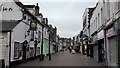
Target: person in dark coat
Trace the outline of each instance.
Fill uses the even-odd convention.
[[[70,54],[72,50],[72,47],[68,47]]]

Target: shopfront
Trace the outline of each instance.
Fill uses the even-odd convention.
[[[48,43],[49,41],[45,39],[44,38],[43,49],[43,53],[46,57],[48,54],[49,44]]]
[[[93,55],[95,56],[93,56],[96,61],[98,62],[98,50],[97,39],[97,35],[96,33],[93,37],[93,44],[94,42],[93,49]]]
[[[117,37],[117,49],[116,47],[117,53],[117,62],[119,67],[117,68],[120,68],[120,18],[118,18],[115,22],[114,24],[115,30]]]
[[[98,45],[98,62],[99,62],[105,63],[105,54],[104,41],[104,30],[100,30],[102,31],[98,32],[98,37],[97,41]]]
[[[115,31],[113,24],[106,29],[106,34],[107,48],[107,56],[108,60],[107,58],[108,62],[108,66],[117,66],[117,39]]]

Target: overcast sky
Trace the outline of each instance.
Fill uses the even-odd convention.
[[[73,1],[75,0],[19,0],[24,4],[32,4],[36,5],[36,3],[39,3],[40,8],[40,12],[45,16],[43,17],[47,17],[49,21],[49,24],[53,24],[52,25],[54,28],[56,25],[57,29],[58,32],[56,33],[61,37],[71,37],[71,38],[76,35],[81,31],[82,27],[82,16],[85,10],[85,8],[92,7],[94,7],[97,1],[95,0],[83,0],[85,1],[77,0]]]

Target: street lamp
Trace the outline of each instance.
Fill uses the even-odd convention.
[[[38,42],[36,39],[34,42],[35,53],[34,51],[35,55],[34,53],[34,57],[36,60],[36,53]]]
[[[49,60],[51,60],[51,56],[50,49],[50,30],[48,30],[49,38]]]

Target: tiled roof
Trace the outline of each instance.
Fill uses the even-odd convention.
[[[19,21],[11,20],[4,20],[0,21],[1,26],[2,24],[2,29],[0,29],[0,31],[11,31],[16,25],[20,23]]]

